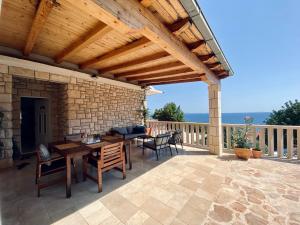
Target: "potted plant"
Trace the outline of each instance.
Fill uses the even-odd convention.
[[[245,120],[245,126],[237,129],[234,133],[233,136],[234,150],[235,154],[238,158],[248,160],[251,156],[252,155],[250,138],[249,137],[250,127],[253,120],[252,118],[248,117],[247,117],[243,120]]]
[[[252,150],[253,158],[261,158],[262,154],[262,151],[261,150],[258,142],[256,142],[255,146]]]

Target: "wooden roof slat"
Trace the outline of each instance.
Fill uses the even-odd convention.
[[[184,43],[183,43],[174,35],[166,27],[150,10],[146,8],[139,2],[135,0],[119,1],[95,0],[79,0],[75,1],[71,0],[65,0],[71,3],[76,7],[97,18],[108,25],[113,27],[120,32],[124,34],[135,32],[139,33],[159,46],[179,61],[180,61],[198,73],[205,73],[207,77],[207,81],[211,83],[218,83],[218,77],[201,62],[196,55],[189,50]]]
[[[168,53],[164,52],[160,52],[158,53],[140,58],[134,60],[119,64],[110,67],[102,68],[98,71],[101,73],[103,73],[112,72],[119,69],[125,69],[130,68],[136,66],[140,66],[144,64],[148,63],[151,61],[153,62],[159,60],[172,57]]]
[[[160,82],[176,80],[190,79],[195,78],[199,78],[205,75],[203,74],[193,73],[195,74],[184,75],[180,75],[171,77],[163,78],[156,78],[149,80],[151,79],[144,81],[137,82],[140,84],[152,82],[152,83],[155,82]]]
[[[164,77],[164,78],[169,77],[183,75],[188,75],[192,74],[197,73],[189,68],[187,69],[177,69],[169,71],[156,73],[149,75],[145,75],[141,76],[131,77],[127,78],[128,81],[135,81],[148,80],[150,79]]]
[[[143,37],[126,45],[111,51],[105,54],[92,59],[85,62],[80,65],[81,68],[84,69],[93,65],[97,63],[103,62],[114,59],[114,58],[118,57],[123,56],[130,53],[142,48],[145,48],[151,45],[152,43],[151,41],[144,37]]]
[[[188,67],[184,64],[180,62],[170,62],[172,63],[167,63],[160,65],[152,67],[145,68],[137,70],[130,71],[123,73],[113,75],[116,77],[132,77],[137,76],[150,74],[159,72],[163,72],[175,69],[187,68]]]
[[[178,36],[186,30],[190,28],[191,24],[191,21],[190,23],[189,18],[185,18],[185,19],[180,20],[171,25],[168,26],[168,28],[173,34]]]
[[[199,50],[205,46],[206,46],[206,41],[204,40],[200,40],[189,44],[187,44],[188,48],[194,53],[198,52]]]
[[[55,3],[51,0],[41,0],[39,4],[30,30],[28,34],[25,46],[23,50],[23,54],[27,56],[28,55],[30,54],[33,48],[38,36],[47,20],[47,18],[51,11]]]
[[[102,23],[98,23],[93,29],[89,31],[85,34],[72,43],[65,49],[56,56],[55,59],[56,63],[60,63],[67,57],[79,51],[88,46],[96,41],[100,40],[102,37],[114,29]]]
[[[154,82],[144,83],[145,86],[156,85],[164,85],[168,84],[183,83],[193,82],[202,81],[205,79],[201,78],[189,78],[191,79],[186,79],[172,80],[168,81]]]

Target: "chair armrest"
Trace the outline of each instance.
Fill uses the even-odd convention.
[[[57,156],[59,157],[55,157],[49,160],[43,161],[38,162],[41,164],[47,164],[47,163],[59,160],[64,159],[64,157],[62,156]]]

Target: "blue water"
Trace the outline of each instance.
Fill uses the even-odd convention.
[[[247,116],[249,116],[253,118],[254,119],[253,123],[256,124],[265,124],[264,122],[270,114],[269,112],[257,112],[253,113],[223,113],[222,116],[222,123],[241,124],[245,123],[244,122],[244,118]],[[190,122],[197,122],[208,123],[209,121],[209,117],[207,113],[185,113],[184,118],[185,116],[185,121]]]

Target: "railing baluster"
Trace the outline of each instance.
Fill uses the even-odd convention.
[[[259,133],[259,145],[263,155],[264,155],[265,151],[264,153],[265,147],[265,128],[263,127],[261,127]]]
[[[203,126],[205,125],[201,126],[201,143],[202,147],[206,146],[205,141],[205,126]]]
[[[190,128],[191,126],[191,144],[194,145],[194,125],[191,124]]]
[[[196,145],[199,146],[200,145],[199,140],[199,125],[197,125],[199,124],[195,125],[196,131]]]
[[[292,128],[288,128],[287,131],[287,158],[290,159],[292,158],[293,146],[293,130]]]
[[[280,158],[283,156],[283,129],[281,128],[277,128],[277,157]]]
[[[297,131],[297,159],[299,159],[300,161],[300,128],[298,128]]]
[[[269,127],[268,130],[268,150],[269,156],[274,156],[274,132],[273,128]]]
[[[231,148],[231,127],[230,126],[226,126],[226,134],[227,146],[226,146],[229,151]]]

